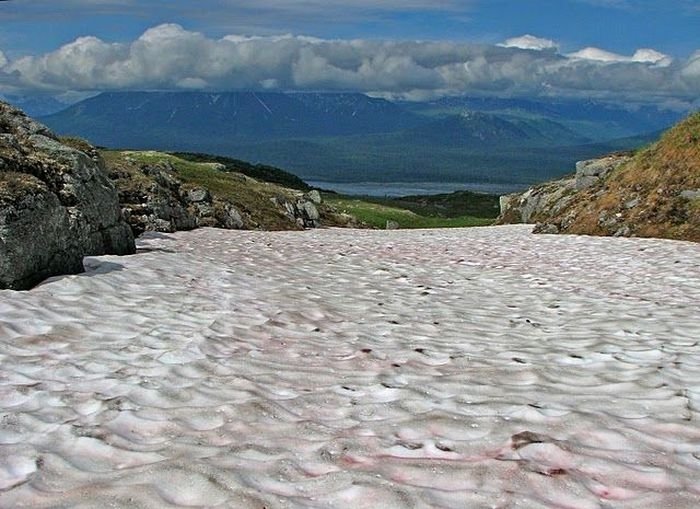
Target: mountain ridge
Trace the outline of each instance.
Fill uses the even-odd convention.
[[[285,138],[302,136],[341,135],[363,132],[384,132],[405,126],[409,127],[419,123],[419,117],[402,109],[391,102],[357,93],[332,94],[336,102],[323,101],[324,94],[289,94],[273,92],[227,92],[215,93],[193,92],[107,92],[72,105],[61,112],[40,118],[49,126],[63,130],[75,129],[75,134],[90,137],[87,129],[108,130],[111,123],[129,119],[152,137],[153,125],[167,126],[171,133],[186,135],[195,133],[200,136],[226,136],[246,140],[268,137]],[[93,133],[105,137],[106,132]],[[118,138],[112,138],[114,143],[118,143]]]

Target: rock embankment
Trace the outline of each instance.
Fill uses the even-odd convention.
[[[665,133],[658,142],[632,155],[616,155],[577,164],[577,175],[531,188],[523,194],[502,197],[499,223],[537,223],[534,232],[539,233],[562,233],[621,236],[658,237],[700,242],[700,113],[695,113]]]
[[[0,101],[0,288],[27,289],[46,278],[55,275],[82,272],[82,257],[89,255],[134,253],[135,249],[133,234],[121,213],[116,190],[104,171],[102,160],[94,149],[86,143],[84,151],[65,145],[48,129],[7,104]]]

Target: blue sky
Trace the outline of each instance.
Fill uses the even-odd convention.
[[[464,40],[496,43],[506,38],[528,33],[557,40],[564,48],[573,49],[584,46],[596,46],[617,52],[631,52],[636,48],[649,47],[678,56],[687,56],[700,47],[700,0],[442,0],[424,1],[282,1],[171,0],[165,1],[103,0],[9,0],[0,3],[1,43],[6,54],[16,55],[49,51],[82,35],[95,35],[109,41],[126,41],[134,38],[150,27],[164,23],[178,23],[186,28],[217,36],[233,33],[256,35],[291,33],[328,38],[376,38]]]
[[[700,0],[179,0],[157,1],[131,0],[10,0],[0,2],[0,91],[52,92],[131,88],[246,88],[353,89],[377,94],[422,96],[467,93],[592,95],[610,97],[693,101],[700,92],[700,32]],[[140,51],[151,43],[150,55],[167,50],[171,62],[165,67],[178,75],[170,79],[152,74]],[[218,75],[187,70],[198,63],[187,58],[228,62]],[[264,61],[258,66],[242,57],[240,51],[259,51]],[[288,55],[289,63],[271,62],[266,50]],[[291,50],[289,40],[278,41],[281,34],[318,38],[312,42],[298,36]],[[231,38],[223,45],[223,36],[261,36],[257,43]],[[300,61],[316,74],[311,81],[300,75]],[[411,49],[405,43],[417,40],[432,41]],[[594,78],[612,83],[608,89],[592,82]],[[142,40],[149,30],[159,41]],[[376,40],[387,41],[391,46],[376,47]],[[380,76],[382,65],[394,75]],[[245,71],[250,79],[232,76]],[[386,54],[382,62],[376,60],[377,53]],[[531,35],[527,45],[519,37]],[[348,41],[359,40],[362,44],[354,46]],[[344,72],[349,64],[354,73]],[[655,50],[636,54],[639,49]]]

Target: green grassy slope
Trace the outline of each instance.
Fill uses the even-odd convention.
[[[376,228],[385,228],[388,221],[397,222],[400,228],[440,228],[482,226],[492,224],[499,211],[497,196],[466,192],[454,192],[456,193],[428,196],[414,196],[395,198],[357,197],[342,196],[330,193],[324,195],[325,200],[340,211],[351,214],[360,220]]]

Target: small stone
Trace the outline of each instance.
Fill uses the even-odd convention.
[[[395,221],[391,220],[387,220],[386,223],[386,229],[389,230],[399,229],[400,227],[399,223]]]
[[[634,208],[639,205],[640,201],[639,198],[634,198],[634,199],[627,201],[624,205],[626,209],[630,209]]]
[[[535,231],[536,233],[549,234],[555,234],[559,233],[559,229],[556,224],[548,223],[541,223],[536,226]]]
[[[699,199],[700,197],[700,189],[695,189],[697,190],[685,190],[680,193],[680,197],[688,200],[692,200]]]
[[[187,193],[187,200],[193,203],[206,202],[211,202],[211,195],[208,190],[201,188],[190,189]]]
[[[624,225],[615,232],[614,235],[616,237],[629,237],[631,234],[631,230],[629,226],[628,225]]]

